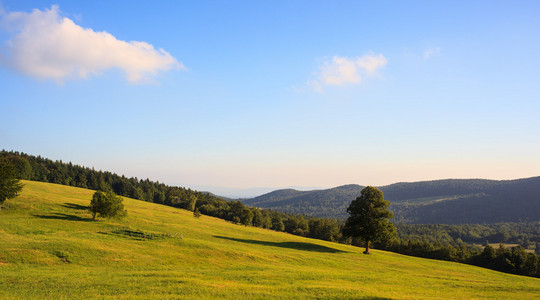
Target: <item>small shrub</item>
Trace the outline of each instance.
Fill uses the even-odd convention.
[[[69,259],[68,254],[64,253],[66,252],[58,251],[54,251],[52,254],[58,257],[62,262],[66,263],[70,263],[71,261]]]

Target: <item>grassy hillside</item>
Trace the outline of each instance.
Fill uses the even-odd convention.
[[[532,222],[540,220],[540,177],[513,180],[454,179],[427,181],[408,183],[400,183],[379,187],[383,191],[385,198],[392,203],[390,209],[395,213],[395,222],[412,223],[457,224],[511,222]],[[344,219],[348,217],[346,209],[352,200],[359,196],[363,186],[357,185],[347,185],[329,189],[309,191],[279,190],[255,198],[242,200],[246,205],[272,209],[297,214],[302,214],[319,217],[338,218]]]
[[[202,216],[199,220],[187,211],[125,198],[128,217],[120,222],[92,221],[85,209],[94,191],[45,183],[26,182],[21,196],[6,202],[9,209],[0,210],[0,298],[110,298],[231,298],[392,298],[407,299],[430,298],[511,298],[532,299],[540,296],[540,279],[511,275],[466,265],[404,256],[376,250],[369,256],[361,254],[362,249],[255,228],[236,225],[218,219]]]

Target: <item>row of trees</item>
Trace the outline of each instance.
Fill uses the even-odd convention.
[[[241,201],[224,201],[220,199],[210,198],[206,198],[196,202],[195,207],[203,214],[216,217],[247,226],[253,226],[277,231],[281,231],[301,236],[308,237],[330,241],[340,241],[342,238],[340,227],[341,223],[333,219],[307,217],[299,215],[294,215],[276,211],[245,206]]]
[[[504,272],[530,276],[540,277],[539,260],[538,256],[536,254],[527,252],[520,246],[509,248],[505,248],[502,244],[496,249],[488,245],[484,249],[481,254],[471,257],[468,262],[475,265]]]
[[[492,243],[498,244],[499,243],[518,244],[527,249],[535,249],[538,255],[540,252],[540,222],[519,223],[472,224],[454,225],[432,224],[396,224],[399,238],[406,240],[414,240],[427,242],[432,244],[437,243],[447,244],[458,246],[463,243],[472,244],[481,244],[486,245]]]
[[[4,150],[0,152],[0,157],[10,162],[13,166],[18,178],[28,180],[47,182],[97,190],[105,192],[113,192],[118,195],[155,203],[163,204],[193,211],[197,210],[203,214],[216,217],[247,226],[252,226],[287,232],[293,234],[331,241],[342,241],[341,228],[341,223],[334,219],[330,219],[300,216],[276,211],[248,207],[239,201],[227,201],[214,195],[181,187],[171,186],[147,179],[130,178],[111,173],[62,162],[16,152]]]
[[[521,246],[513,247],[506,247],[502,244],[496,249],[488,245],[482,249],[478,247],[465,244],[465,243],[456,246],[437,243],[436,244],[420,241],[394,239],[375,244],[378,248],[389,251],[412,256],[465,263],[487,268],[499,271],[521,275],[540,277],[540,268],[538,256],[534,253],[528,252]]]
[[[185,188],[168,186],[162,183],[125,177],[110,173],[61,162],[14,152],[0,151],[0,157],[14,166],[18,178],[62,184],[100,190],[106,195],[113,192],[119,195],[172,206],[224,219],[235,223],[286,232],[297,235],[367,247],[372,243],[374,247],[409,255],[474,264],[502,271],[525,275],[540,276],[538,265],[538,257],[533,253],[527,253],[521,248],[513,249],[499,248],[492,256],[491,251],[468,245],[463,242],[445,243],[414,240],[414,234],[401,237],[395,234],[388,220],[392,215],[386,212],[389,204],[383,197],[380,191],[371,187],[349,205],[350,220],[346,223],[332,219],[308,217],[246,206],[239,201],[227,201],[208,193],[204,193]],[[376,201],[372,203],[368,200],[374,197]],[[371,217],[366,219],[366,214]]]

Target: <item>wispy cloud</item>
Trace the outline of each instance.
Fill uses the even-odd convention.
[[[151,79],[161,71],[165,71],[176,68],[185,70],[185,66],[163,49],[156,50],[152,45],[145,42],[135,41],[128,42],[116,39],[113,35],[106,32],[96,32],[89,28],[82,28],[66,17],[61,17],[58,6],[53,6],[49,9],[43,11],[36,9],[29,13],[21,12],[0,13],[0,25],[3,30],[16,34],[9,40],[4,42],[0,55],[0,61],[3,65],[32,77],[46,79],[52,79],[59,82],[75,78],[86,78],[90,75],[97,75],[109,69],[118,69],[124,72],[128,83],[140,83]]]
[[[440,47],[435,47],[426,50],[423,55],[424,59],[428,59],[434,56],[435,56],[439,55],[441,50]]]
[[[376,72],[387,64],[387,60],[382,54],[376,55],[372,54],[368,54],[361,57],[350,57],[334,56],[329,59],[325,59],[316,74],[316,79],[308,81],[307,85],[315,91],[319,92],[323,91],[324,86],[340,86],[348,84],[359,84],[364,78],[377,76],[378,72]]]

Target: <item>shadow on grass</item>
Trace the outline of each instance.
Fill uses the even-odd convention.
[[[87,222],[94,221],[90,218],[85,218],[74,215],[65,214],[63,213],[53,213],[49,215],[32,215],[35,217],[43,219],[56,219],[61,220],[78,221],[82,221]]]
[[[347,251],[344,251],[328,247],[310,243],[298,242],[273,242],[256,240],[246,239],[240,239],[222,236],[213,236],[216,238],[244,243],[253,244],[285,248],[300,250],[305,251],[319,252],[332,253],[344,253]]]
[[[78,205],[80,204],[69,203],[65,203],[60,206],[70,209],[83,210],[88,210],[88,206]]]

